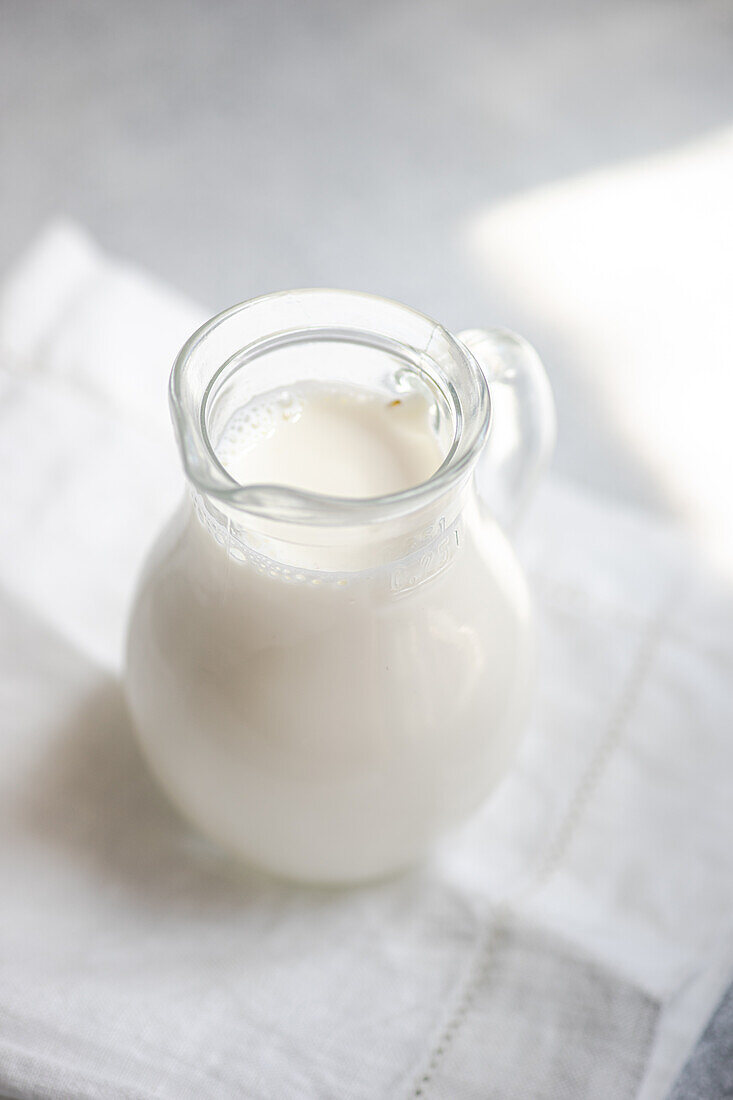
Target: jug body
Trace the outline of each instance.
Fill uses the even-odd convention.
[[[273,346],[257,332],[259,353],[247,358],[253,341],[232,332],[230,348],[218,347],[186,394],[182,378],[172,406],[191,489],[158,540],[143,571],[130,620],[125,681],[131,714],[150,765],[175,804],[204,832],[246,860],[285,877],[321,883],[356,882],[396,871],[419,859],[440,835],[471,813],[499,781],[511,762],[528,709],[533,678],[533,633],[527,585],[505,531],[477,494],[474,471],[490,425],[485,375],[465,345],[425,330],[423,345],[403,339],[414,368],[395,362],[394,332],[387,350],[366,325],[372,304],[358,296],[366,312],[357,326],[330,326],[338,341],[313,322],[313,301],[306,302],[305,323],[276,331],[299,333],[278,365],[298,378],[314,360],[322,367],[334,342],[367,348],[375,374],[369,384],[393,387],[427,386],[434,398],[436,431],[444,433],[446,458],[435,476],[417,490],[379,499],[351,501],[291,491],[286,487],[234,484],[216,458],[216,387],[210,384],[222,362],[231,366],[218,383],[227,409],[243,399],[234,392],[245,366]],[[189,398],[211,453],[204,454],[183,406]],[[177,365],[183,372],[201,346],[201,339]]]
[[[526,713],[532,681],[532,631],[526,583],[505,536],[473,499],[413,557],[347,578],[295,569],[288,575],[253,559],[238,561],[213,536],[187,500],[157,544],[141,582],[131,622],[127,678],[130,704],[149,762],[172,798],[203,830],[248,860],[288,877],[325,882],[357,880],[397,870],[418,858],[445,829],[461,820],[480,803],[508,767]]]

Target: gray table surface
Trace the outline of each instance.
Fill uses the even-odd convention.
[[[582,485],[664,511],[665,498],[637,459],[627,455],[618,429],[587,416],[594,364],[574,359],[542,322],[477,278],[462,248],[459,227],[478,208],[542,182],[677,146],[729,121],[733,112],[732,19],[728,0],[616,0],[612,3],[462,0],[235,2],[231,0],[127,0],[123,5],[86,0],[3,0],[0,42],[1,272],[48,217],[65,214],[86,225],[105,247],[141,265],[214,310],[259,293],[292,286],[333,285],[376,292],[408,302],[456,329],[495,322],[520,329],[541,349],[553,378],[561,429],[555,468]]]

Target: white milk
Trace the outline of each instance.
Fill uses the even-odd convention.
[[[354,386],[321,384],[310,382],[262,396],[234,414],[225,428],[216,453],[229,473],[242,484],[278,484],[327,495],[351,498],[375,497],[406,490],[430,478],[444,459],[431,424],[431,406],[421,392],[395,398]]]
[[[396,535],[373,523],[347,534],[288,526],[279,545],[244,533],[238,536],[187,501],[156,545],[141,582],[130,626],[127,685],[130,704],[148,758],[172,798],[203,830],[249,860],[287,876],[323,882],[354,881],[397,870],[420,856],[434,838],[477,806],[508,767],[525,711],[531,662],[528,604],[524,579],[504,535],[483,515],[470,485],[463,484]],[[307,383],[267,397],[232,416],[217,447],[221,463],[242,483],[278,483],[345,497],[365,497],[400,491],[430,477],[443,460],[427,400],[416,394],[398,400],[365,391]],[[308,543],[299,560],[298,537]]]

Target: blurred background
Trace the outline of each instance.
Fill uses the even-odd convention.
[[[463,0],[229,2],[225,0],[129,0],[124,4],[5,0],[1,42],[3,227],[0,236],[0,269],[4,272],[48,218],[65,216],[86,226],[104,248],[150,271],[214,312],[238,300],[288,286],[329,285],[369,291],[404,300],[453,328],[499,324],[518,329],[537,345],[552,377],[560,416],[556,471],[587,488],[682,519],[720,549],[732,545],[728,479],[733,460],[730,431],[733,262],[733,6],[726,0],[613,0],[609,3]]]

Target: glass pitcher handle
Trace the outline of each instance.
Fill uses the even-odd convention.
[[[551,457],[556,437],[555,407],[547,374],[535,350],[527,341],[508,330],[472,330],[461,332],[458,338],[467,346],[484,371],[489,385],[492,407],[489,437],[477,474],[479,492],[489,509],[502,526],[510,530],[516,525],[531,495],[537,480]]]

